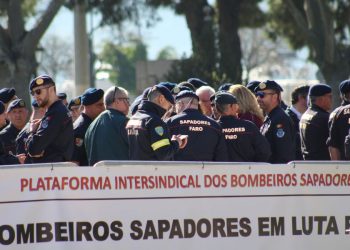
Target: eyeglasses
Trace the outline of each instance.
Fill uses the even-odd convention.
[[[40,95],[41,94],[43,89],[47,89],[53,86],[54,85],[49,85],[51,86],[44,87],[34,90],[30,91],[30,93],[32,96],[36,95]]]
[[[124,100],[128,102],[129,103],[130,102],[130,98],[125,97],[121,98],[116,98],[116,99],[121,100],[125,101]]]
[[[267,95],[273,95],[277,93],[272,92],[274,93],[260,92],[256,92],[255,95],[256,97],[260,97],[262,99]]]

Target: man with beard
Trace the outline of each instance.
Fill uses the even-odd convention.
[[[32,120],[30,126],[30,134],[26,143],[27,153],[26,163],[35,163],[58,162],[70,161],[73,153],[73,143],[74,139],[73,134],[73,127],[72,120],[66,107],[58,97],[57,98],[55,83],[52,78],[46,75],[42,75],[37,77],[30,82],[30,88],[31,94],[41,108],[45,108],[46,112],[43,118],[39,120]]]
[[[266,114],[264,122],[260,129],[260,131],[266,138],[269,142],[271,147],[271,155],[269,161],[271,163],[286,163],[295,159],[295,133],[292,120],[291,119],[280,106],[281,100],[281,93],[283,90],[281,86],[276,82],[272,80],[267,80],[262,82],[255,88],[255,92],[259,105]]]

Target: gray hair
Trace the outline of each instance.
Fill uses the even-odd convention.
[[[112,105],[116,98],[117,98],[124,94],[124,95],[128,96],[128,91],[125,89],[121,87],[115,86],[111,86],[113,87],[108,88],[104,95],[104,102],[106,107],[108,107]]]
[[[196,94],[199,95],[202,93],[207,92],[211,95],[210,96],[214,94],[215,94],[215,89],[209,86],[203,86],[201,87],[196,90]]]

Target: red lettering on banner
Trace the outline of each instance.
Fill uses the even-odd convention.
[[[200,180],[198,175],[176,175],[174,176],[170,175],[167,176],[115,176],[115,188],[120,190],[125,189],[135,189],[139,190],[139,189],[143,190],[148,189],[160,189],[165,188],[163,189],[196,188],[201,188]]]
[[[300,177],[300,186],[350,186],[350,174],[328,174],[320,173],[322,174],[314,173],[302,173]]]
[[[42,191],[65,190],[108,190],[112,189],[112,186],[109,177],[69,177],[65,176],[63,177],[49,177],[27,178],[21,178],[20,182],[21,188],[21,192],[28,191]]]

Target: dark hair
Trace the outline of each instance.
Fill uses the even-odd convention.
[[[306,85],[301,86],[297,87],[296,87],[291,94],[292,102],[293,105],[297,103],[299,100],[299,96],[301,96],[305,98],[307,97],[309,90],[310,86]]]

